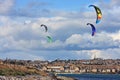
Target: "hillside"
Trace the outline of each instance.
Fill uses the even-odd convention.
[[[35,75],[35,74],[44,76],[48,75],[43,71],[40,71],[36,69],[31,67],[32,68],[18,65],[6,64],[0,64],[0,75],[5,76],[18,76],[16,75],[20,76],[31,75]]]

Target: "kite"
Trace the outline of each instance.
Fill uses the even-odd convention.
[[[44,26],[45,30],[46,33],[48,30],[47,26],[43,24],[41,24],[41,27]]]
[[[50,43],[52,43],[52,38],[49,36],[47,36],[47,41]]]
[[[92,36],[94,36],[96,31],[96,30],[93,24],[89,23],[86,24],[89,25],[90,25],[92,29]]]
[[[100,22],[102,17],[102,13],[100,9],[101,8],[96,7],[98,6],[93,5],[89,5],[89,7],[94,7],[96,11],[97,16],[96,23],[96,24]]]

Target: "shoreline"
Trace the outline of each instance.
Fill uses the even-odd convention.
[[[115,73],[55,73],[55,75],[64,74],[107,74],[105,75],[113,74],[117,74]],[[117,75],[119,75],[118,73]]]
[[[82,73],[55,73],[55,75],[60,74],[84,74]]]
[[[76,79],[71,77],[61,76],[43,76],[37,75],[33,75],[19,76],[4,76],[0,75],[0,80],[78,80]]]

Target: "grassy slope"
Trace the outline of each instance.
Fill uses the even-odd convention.
[[[46,76],[47,74],[45,72],[36,70],[35,68],[28,68],[24,66],[13,65],[7,64],[0,64],[0,75],[9,76],[15,76],[19,75],[20,76],[31,75],[35,74],[42,75]]]

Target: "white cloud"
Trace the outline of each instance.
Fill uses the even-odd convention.
[[[0,13],[7,14],[5,13],[9,13],[8,12],[12,7],[14,4],[14,0],[1,0],[0,3]]]
[[[23,23],[25,24],[26,24],[26,25],[31,23],[31,20],[27,20]]]
[[[115,52],[119,55],[120,49],[119,51],[120,45],[120,27],[119,29],[120,23],[119,15],[120,11],[118,9],[120,8],[118,4],[119,0],[113,2],[114,8],[110,7],[109,6],[112,4],[107,5],[109,8],[105,9],[103,5],[100,7],[103,13],[103,17],[100,23],[101,24],[94,24],[95,23],[96,17],[95,11],[93,10],[90,12],[89,10],[85,12],[73,11],[69,12],[65,11],[52,11],[55,12],[53,16],[49,17],[29,18],[23,18],[19,17],[15,18],[12,18],[8,16],[0,16],[0,52],[8,52],[21,51],[26,52],[31,50],[32,51],[58,51],[58,52],[63,50],[67,51],[77,51],[81,50],[82,51],[77,53],[82,56],[84,58],[93,58],[96,53],[96,57],[101,57],[106,58],[102,55],[106,54],[107,58],[116,58],[116,56],[112,54]],[[3,11],[0,7],[2,13],[7,13],[13,5],[14,0],[6,0],[1,3],[6,5],[6,3],[10,2],[7,7]],[[85,24],[89,22],[93,23],[95,26],[97,30],[96,34],[92,38],[91,33],[91,27]],[[47,34],[53,38],[53,43],[48,43],[46,38]],[[43,31],[45,29],[40,27],[41,24],[44,24],[48,26],[48,32]],[[70,55],[74,55],[71,52],[70,53]],[[30,53],[31,55],[34,53]],[[31,59],[33,59],[30,55]],[[36,55],[35,58],[37,58]]]
[[[76,51],[73,53],[81,58],[86,59],[84,58],[90,59],[88,58],[92,59],[96,57],[97,58],[102,58],[101,55],[101,51],[99,50],[84,50],[80,51]]]
[[[0,54],[0,55],[4,57],[0,57],[0,58],[5,59],[7,58],[14,59],[27,60],[45,60],[44,57],[35,55],[34,53],[30,54],[32,53],[20,52],[7,52],[9,53]]]
[[[65,40],[67,41],[64,43],[68,44],[66,45],[67,46],[69,47],[70,45],[69,46],[67,45],[69,44],[73,45],[74,45],[72,49],[74,50],[78,50],[75,48],[83,49],[83,50],[87,49],[85,50],[89,49],[87,50],[92,49],[99,49],[97,50],[101,49],[100,50],[102,49],[115,48],[120,46],[118,41],[114,41],[112,37],[111,36],[110,37],[111,33],[101,32],[102,33],[97,33],[96,35],[92,37],[91,34],[87,34],[79,35],[81,34],[76,34],[70,35],[72,36]]]
[[[63,18],[62,15],[54,17],[46,18],[48,17],[43,17],[39,18],[37,22],[35,23],[40,24],[44,24],[48,26],[48,29],[54,32],[55,31],[66,29],[66,30],[69,29],[67,30],[71,29],[82,28],[80,29],[86,28],[86,24],[89,22],[92,22],[96,19],[87,18],[81,17],[83,18],[73,18],[75,17],[71,18],[66,16],[67,17],[64,16]]]
[[[108,36],[111,36],[115,42],[115,40],[119,40],[120,42],[120,31],[119,31],[115,33],[113,33],[110,35]]]
[[[66,44],[79,44],[82,40],[82,36],[79,34],[73,34],[72,36],[66,39]]]
[[[116,49],[109,48],[111,49],[101,50],[94,50],[96,49],[91,50],[87,50],[77,51],[73,52],[74,54],[75,55],[76,55],[81,58],[86,58],[84,59],[88,58],[93,59],[93,58],[97,58],[110,59],[119,59],[120,53],[119,54],[120,49],[118,48],[114,48]]]
[[[93,37],[91,35],[91,30],[81,34],[71,34],[70,37],[65,36],[65,40],[64,41],[56,39],[52,35],[56,34],[56,35],[60,34],[62,35],[66,34],[63,32],[57,33],[53,33],[51,34],[48,29],[48,32],[46,33],[40,26],[40,22],[39,24],[40,18],[37,22],[31,23],[27,25],[22,24],[18,25],[14,23],[14,21],[10,24],[6,26],[0,27],[0,37],[2,37],[1,42],[1,46],[3,49],[4,50],[6,48],[14,50],[26,50],[30,49],[35,50],[65,50],[67,49],[72,50],[76,50],[80,48],[81,49],[104,49],[113,47],[117,47],[119,46],[118,42],[113,39],[119,39],[118,35],[109,33],[104,32],[98,33]],[[53,39],[53,43],[49,44],[48,42],[47,44],[47,40],[46,36],[49,35],[51,35]],[[64,18],[58,18],[57,16],[56,20],[58,23],[59,25],[59,21]],[[55,19],[55,17],[53,18],[49,18],[52,19],[47,21],[50,21]],[[8,22],[10,20],[12,22],[10,18],[9,20],[8,18]],[[54,32],[54,28],[52,31]],[[44,20],[46,21],[45,18]],[[84,28],[85,29],[88,27]],[[114,36],[116,35],[116,37]],[[65,23],[66,25],[66,22]],[[49,29],[49,26],[48,27]],[[105,45],[107,46],[104,46]]]
[[[118,0],[111,0],[111,5],[114,6],[119,6],[120,5],[120,1]]]

